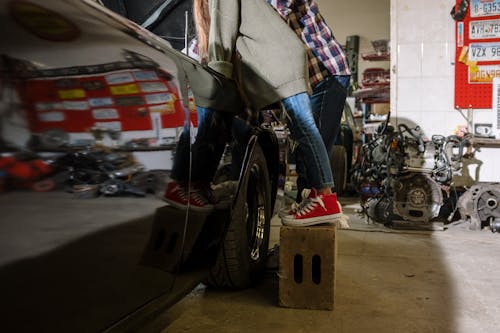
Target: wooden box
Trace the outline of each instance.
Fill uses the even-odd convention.
[[[335,276],[335,267],[337,251],[336,225],[321,225],[323,226],[300,227],[294,227],[282,226],[280,231],[279,305],[285,307],[312,309],[333,310],[334,306]]]

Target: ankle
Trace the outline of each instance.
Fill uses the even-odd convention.
[[[333,194],[333,193],[330,187],[325,187],[327,188],[323,188],[318,190],[318,194],[325,195]]]

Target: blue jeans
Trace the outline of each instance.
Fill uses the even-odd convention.
[[[305,178],[311,188],[321,189],[334,186],[330,165],[329,156],[326,149],[312,113],[311,104],[309,97],[306,93],[301,93],[284,99],[283,98],[282,103],[289,117],[289,127],[293,139],[298,142],[297,152],[296,156],[306,163],[302,163]]]
[[[226,112],[219,112],[212,109],[197,107],[198,123],[198,128],[195,140],[191,147],[191,180],[195,182],[203,182],[207,183],[211,182],[217,170],[218,165],[224,151],[226,143],[228,142],[231,135],[231,124],[234,114]],[[184,182],[189,179],[190,163],[190,128],[186,123],[180,137],[175,154],[171,177],[177,181]]]
[[[329,161],[333,150],[334,145],[339,133],[342,114],[347,94],[347,89],[349,85],[350,76],[331,76],[326,78],[314,87],[310,99],[312,111],[315,123],[319,131],[328,155]],[[307,158],[305,161],[300,155],[296,155],[296,169],[298,174],[297,185],[297,202],[301,201],[301,193],[304,188],[309,188],[314,187],[308,179],[307,172]]]

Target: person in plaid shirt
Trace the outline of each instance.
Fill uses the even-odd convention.
[[[296,33],[306,46],[308,61],[309,78],[312,90],[310,98],[314,118],[328,152],[331,155],[334,144],[339,132],[341,119],[350,79],[350,71],[344,51],[335,38],[331,30],[320,13],[318,6],[314,0],[265,0],[275,8],[280,15]],[[302,189],[311,187],[305,176],[307,164],[297,156],[297,171],[299,176],[297,180],[297,202],[302,201]]]

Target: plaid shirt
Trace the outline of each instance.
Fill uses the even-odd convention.
[[[309,60],[308,66],[310,83],[313,87],[319,83],[326,77],[333,75],[351,75],[345,54],[340,45],[335,39],[331,30],[320,13],[317,5],[314,0],[267,0],[268,3],[273,6],[308,47],[307,51]]]

